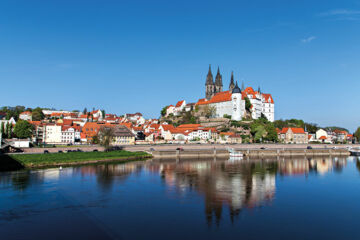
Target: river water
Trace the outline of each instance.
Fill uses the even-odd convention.
[[[348,239],[360,239],[360,232],[357,227],[360,214],[360,161],[356,158],[325,158],[316,158],[229,161],[225,160],[198,160],[178,161],[170,160],[138,162],[122,164],[109,164],[75,167],[0,173],[0,239],[178,239]]]

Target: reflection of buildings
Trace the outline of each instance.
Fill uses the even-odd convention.
[[[333,170],[337,172],[341,171],[346,164],[347,163],[346,158],[335,158],[333,159],[329,157],[319,157],[315,158],[295,159],[288,160],[290,159],[283,159],[278,161],[279,165],[279,173],[282,175],[306,175],[311,171],[323,175],[328,172]]]
[[[151,171],[159,171],[167,186],[174,187],[180,195],[186,189],[193,189],[202,194],[205,198],[205,211],[208,223],[211,224],[214,218],[219,225],[223,210],[223,206],[228,206],[231,220],[240,213],[243,208],[250,208],[262,205],[272,200],[275,193],[275,183],[276,163],[246,163],[212,162],[208,161],[206,162],[188,162],[177,164],[173,163],[155,164],[150,164],[147,168]]]

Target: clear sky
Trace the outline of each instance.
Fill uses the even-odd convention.
[[[0,8],[0,106],[9,105],[41,106],[72,110],[99,108],[119,114],[141,111],[146,117],[158,117],[162,107],[184,99],[189,103],[205,96],[204,88],[208,65],[212,64],[214,73],[219,65],[227,89],[232,69],[237,81],[272,94],[275,101],[275,119],[299,118],[322,125],[341,125],[353,131],[360,124],[359,97],[360,79],[360,1],[303,0],[295,1],[284,0],[280,1],[261,0],[237,1],[187,1],[163,0],[130,1],[90,0],[32,1],[1,0]]]

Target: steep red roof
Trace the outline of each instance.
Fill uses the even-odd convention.
[[[318,139],[322,140],[326,140],[327,138],[324,136],[322,136]]]
[[[176,107],[179,107],[183,104],[184,100],[180,100],[182,101],[177,102]]]
[[[262,96],[264,97],[265,101],[265,102],[270,103],[274,103],[274,101],[271,95],[272,94],[264,94],[263,92]]]

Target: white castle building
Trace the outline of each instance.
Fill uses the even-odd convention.
[[[219,68],[214,82],[211,70],[211,66],[209,66],[209,70],[207,75],[205,87],[205,94],[206,98],[200,99],[196,104],[197,106],[206,105],[213,107],[215,107],[216,111],[215,117],[222,117],[225,115],[230,115],[233,120],[240,120],[244,117],[246,112],[245,107],[245,98],[247,97],[252,105],[250,110],[253,119],[259,119],[262,113],[269,121],[274,122],[274,101],[271,94],[262,93],[259,87],[258,91],[255,91],[250,87],[239,89],[237,82],[234,84],[234,76],[232,72],[228,91],[223,91],[222,77]]]

